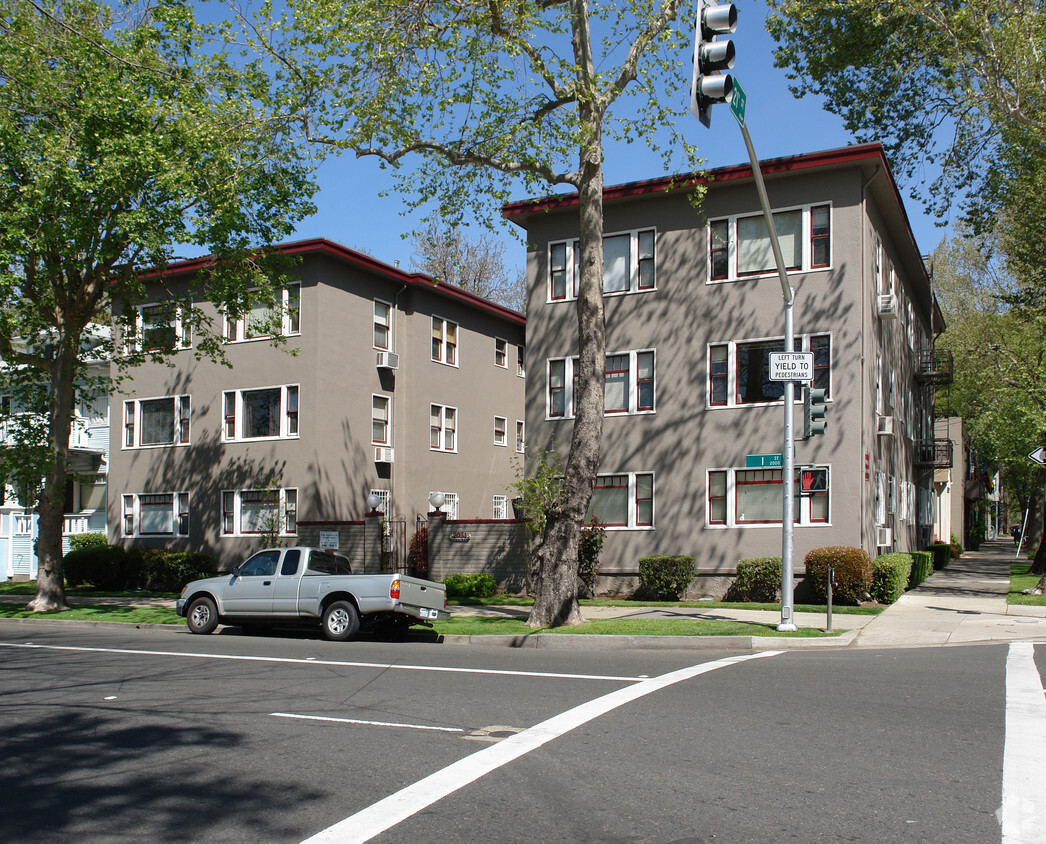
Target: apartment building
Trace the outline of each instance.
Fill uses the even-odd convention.
[[[739,559],[782,554],[783,383],[769,378],[769,353],[784,349],[784,310],[782,292],[749,164],[717,169],[703,176],[660,178],[605,188],[604,285],[607,329],[606,408],[601,466],[591,509],[608,527],[600,568],[605,588],[626,587],[644,554],[692,554],[707,581],[733,574]],[[827,432],[796,443],[795,557],[799,573],[806,553],[817,546],[857,545],[872,553],[919,548],[931,539],[933,471],[940,459],[933,428],[933,389],[951,377],[933,343],[944,327],[923,261],[881,146],[864,145],[761,162],[794,299],[794,349],[813,353],[815,387],[827,390]],[[504,215],[524,229],[529,244],[527,426],[532,453],[553,447],[565,456],[570,440],[576,354],[577,195],[564,195],[506,205]],[[800,469],[821,469],[810,488],[802,490]],[[697,208],[688,197],[695,183],[708,191]],[[798,436],[802,435],[803,405],[797,388],[795,414]]]
[[[222,569],[235,564],[275,528],[285,543],[296,540],[299,523],[353,522],[372,512],[367,499],[400,528],[392,538],[400,553],[434,492],[443,493],[443,510],[451,518],[509,519],[516,458],[524,449],[525,320],[521,314],[419,273],[410,273],[329,241],[318,239],[286,244],[279,249],[298,262],[283,295],[281,348],[253,327],[270,322],[264,312],[232,321],[216,311],[211,303],[194,299],[191,307],[205,309],[222,328],[228,367],[194,357],[194,342],[180,320],[155,322],[162,289],[191,291],[202,262],[188,261],[168,268],[153,300],[138,304],[142,343],[156,330],[176,339],[173,367],[148,363],[134,370],[111,398],[112,440],[109,479],[109,529],[112,540],[213,553]]]

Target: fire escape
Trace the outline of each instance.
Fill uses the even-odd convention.
[[[954,382],[953,359],[951,350],[931,347],[920,351],[915,376],[916,383],[933,391],[940,387],[946,387]],[[916,466],[923,468],[946,469],[952,467],[952,445],[949,439],[943,438],[920,439],[916,442],[915,457]]]

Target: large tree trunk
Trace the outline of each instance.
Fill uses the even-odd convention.
[[[58,351],[51,377],[48,428],[54,459],[45,475],[42,492],[38,507],[39,517],[38,536],[35,549],[38,560],[37,594],[25,609],[40,612],[68,609],[65,592],[62,544],[64,524],[64,509],[69,444],[73,412],[76,370],[76,351],[80,343],[78,337],[62,344]]]

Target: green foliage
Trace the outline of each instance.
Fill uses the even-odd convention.
[[[889,553],[875,558],[872,562],[872,584],[871,593],[872,599],[882,604],[892,604],[903,595],[909,583],[913,564],[913,556],[908,553]]]
[[[494,577],[488,573],[473,573],[469,574],[449,575],[443,581],[447,588],[447,595],[454,598],[471,597],[489,598],[495,595],[497,591],[497,583]]]
[[[512,457],[515,473],[515,480],[511,486],[522,501],[523,513],[523,520],[530,532],[540,536],[544,529],[548,515],[558,509],[562,502],[563,464],[554,447],[528,455],[526,460],[517,456]]]
[[[73,534],[68,537],[71,550],[79,550],[91,547],[104,547],[108,545],[107,537],[105,533],[99,532],[85,533]]]
[[[956,559],[960,557],[963,551],[963,547],[961,541],[953,532],[950,538],[949,549],[951,558]]]
[[[948,564],[951,558],[951,545],[947,543],[933,543],[928,550],[933,554],[933,569],[938,570],[945,568]]]
[[[69,551],[64,558],[64,571],[66,582],[71,586],[91,585],[100,590],[107,591],[117,591],[126,589],[131,578],[131,564],[126,550],[120,545],[106,545],[104,546],[92,546],[82,549]]]
[[[418,577],[424,578],[428,577],[428,528],[423,526],[417,529],[411,539],[408,554],[408,570]]]
[[[679,600],[695,576],[695,557],[682,555],[650,555],[639,558],[639,580],[641,589],[652,594],[661,600]]]
[[[805,557],[806,574],[805,581],[814,595],[821,601],[827,601],[827,578],[829,568],[834,569],[833,601],[843,604],[855,605],[868,599],[872,586],[872,562],[867,552],[860,548],[845,546],[831,546],[812,550]]]
[[[912,564],[908,587],[913,588],[917,586],[932,574],[934,569],[933,563],[934,559],[934,555],[932,551],[911,551]]]
[[[128,550],[121,545],[95,545],[68,552],[64,557],[65,579],[70,586],[91,586],[102,591],[122,591],[138,589],[148,591],[177,592],[189,581],[210,576],[214,570],[214,560],[206,554],[134,547]]]
[[[578,557],[578,575],[589,594],[593,594],[598,572],[599,556],[605,541],[606,529],[594,515],[582,530],[579,538]]]
[[[778,600],[782,581],[782,557],[763,557],[739,560],[736,569],[736,579],[730,590],[730,600],[762,602],[774,602]]]

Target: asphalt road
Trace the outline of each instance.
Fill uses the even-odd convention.
[[[0,624],[0,832],[10,842],[227,842],[470,841],[533,842],[1000,842],[1008,645],[898,650],[815,650],[753,655],[716,651],[576,651],[473,648],[421,643],[333,643],[309,636],[244,637],[232,630],[208,638],[157,629],[123,630],[40,624]],[[1041,684],[1046,666],[1046,645],[1034,652]],[[403,800],[385,799],[407,788]]]

